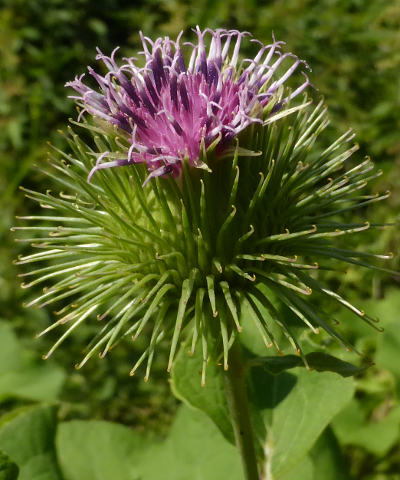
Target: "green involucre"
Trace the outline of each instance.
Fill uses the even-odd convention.
[[[343,213],[386,198],[387,194],[366,195],[361,192],[368,182],[379,175],[368,158],[357,164],[348,160],[358,146],[349,144],[354,135],[348,131],[324,151],[314,143],[329,122],[322,102],[315,107],[306,102],[298,107],[288,109],[263,125],[255,124],[242,133],[233,149],[222,157],[211,151],[203,152],[203,160],[210,169],[197,169],[186,165],[180,178],[154,178],[143,188],[148,172],[143,164],[99,170],[88,184],[87,177],[100,153],[108,150],[116,158],[122,158],[128,145],[122,133],[100,123],[84,125],[94,141],[87,144],[69,128],[70,155],[59,150],[51,159],[44,172],[61,185],[62,192],[55,194],[49,191],[44,194],[24,189],[27,195],[46,209],[43,216],[23,217],[34,222],[32,227],[15,227],[35,232],[34,238],[22,240],[38,248],[38,253],[20,257],[17,264],[32,264],[32,270],[21,275],[34,279],[22,286],[47,285],[42,294],[27,305],[43,307],[54,303],[60,306],[59,319],[42,333],[61,325],[66,330],[46,356],[50,355],[79,324],[96,316],[102,325],[89,347],[81,366],[97,351],[103,356],[124,336],[136,338],[144,331],[148,334],[148,347],[132,370],[132,374],[147,359],[146,380],[149,375],[157,343],[166,338],[170,342],[169,371],[181,338],[189,339],[192,351],[203,348],[202,382],[204,383],[210,342],[223,358],[224,367],[228,368],[230,347],[241,329],[243,310],[251,317],[268,347],[272,345],[281,351],[272,331],[278,324],[297,353],[303,356],[302,347],[276,306],[275,298],[287,306],[304,326],[316,334],[321,328],[347,346],[351,347],[330,324],[328,317],[311,303],[310,294],[314,291],[331,298],[374,326],[375,321],[322,283],[316,274],[320,263],[333,269],[337,261],[388,271],[369,263],[368,257],[387,258],[391,256],[372,255],[337,245],[338,237],[355,234],[377,226],[364,221],[356,224],[343,223]],[[275,323],[273,328],[261,313],[266,308]],[[45,265],[35,269],[37,263]]]

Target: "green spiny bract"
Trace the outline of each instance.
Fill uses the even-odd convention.
[[[181,176],[152,178],[143,188],[148,172],[144,164],[98,170],[88,184],[87,177],[99,155],[106,150],[116,157],[126,149],[126,140],[116,128],[85,122],[84,126],[93,137],[93,146],[86,145],[70,128],[68,139],[73,153],[56,152],[45,172],[63,188],[62,193],[23,191],[47,210],[44,216],[23,217],[34,222],[33,227],[16,227],[34,230],[41,238],[23,239],[38,248],[38,253],[18,258],[18,264],[45,264],[22,275],[35,278],[22,286],[51,283],[40,296],[27,305],[41,307],[56,303],[63,306],[57,313],[59,319],[42,333],[59,326],[65,330],[46,358],[83,322],[97,317],[103,325],[89,346],[81,367],[96,351],[104,356],[123,336],[136,338],[145,331],[148,336],[148,347],[132,370],[132,375],[141,363],[147,362],[145,378],[148,379],[157,343],[166,338],[170,342],[169,371],[182,337],[189,342],[191,352],[201,347],[203,356],[202,382],[204,383],[210,338],[223,359],[224,369],[228,368],[230,346],[241,330],[243,311],[251,317],[268,347],[272,345],[281,351],[272,332],[278,325],[297,353],[302,355],[302,348],[272,298],[286,305],[304,326],[316,334],[321,328],[350,348],[326,317],[310,300],[312,290],[329,297],[374,326],[374,320],[319,281],[317,273],[319,265],[333,268],[337,261],[386,270],[370,264],[370,257],[389,258],[337,246],[338,238],[378,226],[364,221],[349,224],[340,219],[344,213],[383,199],[388,195],[364,195],[361,190],[378,175],[369,159],[347,167],[348,159],[358,148],[350,143],[354,134],[347,132],[323,151],[314,143],[328,123],[322,101],[315,108],[307,103],[283,112],[264,125],[254,124],[239,136],[235,147],[221,157],[210,149],[203,149],[202,160],[209,168],[201,169],[185,164]],[[265,309],[269,312],[270,319],[263,318]]]

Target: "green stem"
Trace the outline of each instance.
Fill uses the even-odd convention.
[[[255,452],[254,440],[250,418],[249,409],[246,386],[245,372],[239,342],[235,341],[229,352],[229,368],[224,376],[225,380],[226,394],[230,412],[235,438],[236,445],[240,454],[245,480],[259,480],[259,477]]]

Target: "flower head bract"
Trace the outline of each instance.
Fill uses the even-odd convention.
[[[181,36],[175,41],[143,38],[145,66],[139,69],[131,58],[119,67],[113,57],[99,56],[109,70],[104,77],[90,70],[101,90],[90,89],[80,77],[69,84],[80,94],[76,99],[83,109],[77,126],[86,130],[85,141],[69,127],[70,154],[56,149],[45,171],[63,190],[58,194],[40,193],[25,189],[26,195],[40,203],[47,214],[24,218],[34,222],[33,227],[16,227],[36,231],[36,237],[20,239],[33,244],[38,252],[18,258],[18,264],[43,264],[21,275],[34,279],[22,286],[47,285],[41,294],[27,304],[33,306],[59,305],[58,320],[45,331],[59,327],[65,329],[47,357],[84,321],[102,323],[80,366],[98,351],[103,357],[120,339],[148,335],[148,345],[132,370],[132,374],[145,361],[148,379],[157,344],[165,340],[170,346],[168,369],[172,367],[181,338],[189,342],[189,352],[202,349],[202,383],[211,352],[228,369],[230,347],[243,329],[244,319],[252,322],[268,348],[273,345],[281,353],[286,341],[303,357],[303,348],[281,310],[282,305],[295,316],[299,326],[314,335],[323,330],[343,344],[352,348],[333,326],[328,315],[314,305],[313,294],[331,299],[374,326],[376,321],[324,284],[317,271],[322,267],[337,269],[339,262],[386,270],[375,265],[375,258],[389,258],[352,249],[340,240],[377,226],[364,220],[349,224],[346,215],[388,196],[362,193],[367,183],[378,175],[369,159],[351,161],[357,146],[350,143],[355,135],[348,131],[326,148],[320,147],[317,140],[329,122],[322,101],[315,108],[307,98],[298,101],[309,79],[289,91],[286,82],[302,62],[293,55],[280,53],[280,41],[261,47],[253,60],[239,60],[239,51],[244,32],[196,30],[197,45],[189,45],[189,61],[185,63],[180,46]]]

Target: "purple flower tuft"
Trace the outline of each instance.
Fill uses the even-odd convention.
[[[302,63],[308,68],[307,64],[291,53],[281,54],[280,46],[283,42],[274,41],[266,47],[262,44],[254,59],[246,59],[238,63],[239,52],[242,40],[249,33],[232,30],[200,30],[198,26],[195,31],[198,38],[197,45],[189,44],[192,53],[186,66],[180,44],[182,32],[175,41],[159,38],[154,41],[141,35],[145,65],[142,69],[135,65],[135,58],[125,58],[125,64],[118,66],[114,59],[117,48],[108,58],[99,51],[96,59],[102,60],[109,72],[103,77],[89,67],[89,72],[99,85],[100,93],[92,89],[83,82],[83,75],[66,84],[76,90],[79,95],[71,97],[79,101],[85,111],[114,125],[127,132],[131,146],[126,157],[103,162],[109,152],[100,155],[88,178],[98,169],[145,162],[150,172],[148,179],[170,173],[179,174],[185,159],[194,167],[205,167],[200,158],[202,149],[217,145],[221,153],[230,141],[253,122],[264,123],[266,110],[272,96]],[[283,104],[301,93],[310,83],[305,74],[305,81],[297,89],[274,105],[272,112],[276,112]],[[290,64],[277,79],[277,68],[288,59]],[[205,38],[208,34],[211,38],[210,46],[206,49]]]

